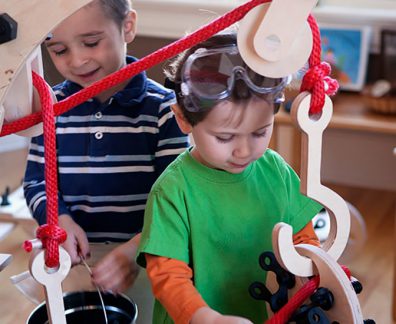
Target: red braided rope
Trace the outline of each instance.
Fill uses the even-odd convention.
[[[178,40],[117,71],[94,83],[90,86],[59,102],[54,105],[54,110],[55,116],[59,115],[112,87],[153,66],[164,61],[193,46],[209,38],[220,31],[230,26],[241,19],[253,8],[264,3],[270,2],[272,0],[252,0],[236,8],[231,11],[198,29],[197,31]],[[41,112],[37,112],[12,122],[3,125],[0,137],[21,131],[41,122],[42,118]]]
[[[338,89],[338,82],[328,76],[331,74],[331,68],[329,64],[325,62],[321,62],[321,41],[319,28],[313,16],[311,15],[307,18],[312,32],[313,38],[313,45],[311,54],[309,60],[309,64],[310,68],[304,76],[300,90],[301,92],[306,91],[311,92],[310,111],[309,109],[310,114],[315,114],[321,112],[325,102],[325,94],[330,95],[334,95]],[[325,89],[325,84],[327,85],[327,89]]]
[[[320,280],[320,276],[314,276],[301,287],[290,299],[287,304],[283,307],[269,319],[264,324],[285,324],[289,320],[292,315],[303,303],[306,300],[312,295],[319,286]],[[351,274],[349,269],[341,264],[341,266],[350,281],[351,278]]]
[[[47,201],[46,206],[47,220],[47,224],[42,226],[37,229],[37,236],[42,242],[45,249],[45,263],[47,267],[52,268],[59,266],[59,244],[63,243],[66,239],[66,232],[57,226],[58,222],[58,188],[56,150],[55,127],[54,117],[52,107],[52,98],[48,87],[46,83],[37,73],[33,72],[33,84],[37,90],[40,98],[42,109],[44,132],[44,149],[45,167],[46,197]]]

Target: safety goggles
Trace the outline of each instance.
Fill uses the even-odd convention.
[[[212,107],[222,100],[229,100],[238,97],[236,84],[241,80],[254,95],[264,98],[267,102],[276,103],[280,103],[284,101],[283,88],[292,81],[290,76],[283,78],[275,79],[262,76],[251,69],[245,64],[240,55],[237,46],[232,45],[230,46],[213,49],[200,48],[187,59],[184,65],[181,78],[180,91],[183,98],[186,109],[192,112],[201,111]]]

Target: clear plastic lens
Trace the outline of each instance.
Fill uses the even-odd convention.
[[[277,102],[282,101],[282,92],[285,86],[290,82],[290,78],[274,79],[262,76],[249,68],[243,61],[236,46],[223,47],[223,48],[207,50],[201,48],[187,59],[182,76],[182,85],[189,89],[188,93],[196,98],[191,101],[194,105],[206,103],[206,106],[219,100],[223,100],[232,96],[236,80],[240,79],[244,81],[247,87],[255,94],[259,96],[264,96],[267,101]],[[201,107],[195,107],[194,110],[201,110]]]

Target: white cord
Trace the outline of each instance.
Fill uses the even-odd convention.
[[[103,299],[102,294],[98,286],[95,284],[96,289],[99,295],[102,307],[104,314],[105,319],[105,323],[108,324],[108,320],[106,310]],[[88,271],[90,275],[92,275],[92,271],[88,264],[86,262],[84,258],[80,255],[81,260],[83,265],[85,266]]]

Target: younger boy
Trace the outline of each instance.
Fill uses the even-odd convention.
[[[266,318],[265,305],[249,296],[248,286],[258,278],[265,281],[257,259],[262,252],[272,250],[271,236],[274,225],[282,221],[294,226],[294,243],[304,242],[319,245],[310,219],[322,209],[320,205],[300,194],[298,177],[279,155],[268,148],[273,128],[274,115],[283,99],[283,90],[289,79],[270,79],[257,74],[246,66],[238,52],[235,32],[226,32],[217,35],[187,51],[174,62],[169,76],[175,82],[178,104],[174,106],[177,122],[184,133],[193,134],[194,146],[179,156],[164,172],[155,183],[148,199],[142,236],[138,253],[138,263],[146,267],[156,299],[153,323],[202,324],[263,323]]]

